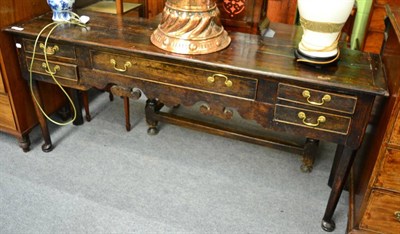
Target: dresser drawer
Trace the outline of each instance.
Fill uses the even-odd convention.
[[[52,72],[57,79],[67,80],[76,82],[78,81],[77,70],[77,66],[72,64],[63,63],[51,61],[48,62],[50,68],[47,68],[45,61],[45,60],[35,58],[32,68],[32,72],[44,75],[50,76],[49,72]],[[29,71],[30,64],[31,62],[31,58],[27,58],[27,62],[28,70]],[[52,80],[51,76],[49,79]]]
[[[386,188],[387,189],[394,190],[400,193],[400,150],[391,149],[387,149],[385,153],[385,156],[379,172],[376,179],[375,184],[375,186],[380,187]]]
[[[257,79],[243,77],[235,75],[223,73],[216,71],[205,70],[192,67],[182,66],[156,61],[136,57],[93,51],[91,51],[92,64],[94,69],[130,76],[141,79],[150,80],[161,83],[210,92],[250,99],[254,100],[256,95],[257,83]]]
[[[379,233],[396,234],[400,233],[400,217],[396,217],[395,212],[400,212],[400,194],[396,194],[382,191],[378,190],[373,190],[367,206],[366,212],[361,221],[360,227],[369,230],[379,232]]]
[[[351,96],[332,93],[311,89],[280,83],[278,86],[278,99],[296,103],[303,104],[311,106],[315,106],[326,109],[333,110],[345,113],[353,114],[354,112],[357,101],[357,98]]]
[[[76,59],[75,47],[72,45],[68,45],[56,43],[52,43],[48,42],[47,45],[47,50],[46,50],[48,59],[49,58],[54,58],[56,57],[61,58]],[[24,51],[27,53],[31,54],[33,53],[35,41],[27,39],[23,39]],[[34,54],[38,54],[43,55],[44,41],[38,41],[36,48],[36,53]]]
[[[0,93],[0,126],[6,127],[12,129],[16,130],[16,125],[15,125],[13,113],[11,107],[8,96]]]
[[[282,105],[277,104],[275,107],[274,121],[308,128],[312,128],[318,130],[330,132],[346,135],[348,134],[349,128],[351,122],[351,118],[342,116],[313,111],[305,109]]]

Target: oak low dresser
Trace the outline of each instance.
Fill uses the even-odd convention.
[[[86,90],[92,87],[103,89],[110,86],[119,95],[138,98],[138,92],[143,92],[148,99],[145,112],[150,134],[157,134],[159,122],[166,122],[238,139],[289,150],[304,155],[302,169],[309,172],[313,166],[315,148],[320,140],[338,144],[334,169],[331,173],[334,178],[331,192],[322,221],[322,228],[327,231],[332,231],[335,227],[332,217],[356,153],[363,139],[374,101],[377,96],[389,96],[379,55],[343,49],[338,64],[319,69],[295,62],[293,53],[301,36],[301,28],[296,26],[272,23],[271,28],[276,32],[272,38],[261,38],[259,35],[229,32],[232,41],[229,47],[219,52],[203,55],[180,55],[167,52],[152,45],[149,38],[158,24],[157,20],[138,19],[91,12],[77,12],[90,16],[91,20],[85,28],[74,25],[64,25],[56,29],[51,35],[46,49],[38,50],[32,70],[34,74],[34,87],[40,82],[53,82],[49,77],[49,72],[53,73],[64,86],[80,90]],[[267,135],[257,136],[231,128],[204,122],[164,111],[162,107],[194,106],[199,105],[198,112],[228,121],[236,113],[244,119],[255,122],[264,130],[282,133],[288,136],[301,136],[304,140],[304,145],[296,145],[289,141],[271,139]],[[51,14],[47,14],[15,25],[18,30],[10,26],[4,30],[14,35],[21,67],[24,78],[29,79],[28,67],[32,58],[32,46],[37,35],[45,25],[51,23]],[[49,151],[52,145],[46,122],[42,114],[37,111],[45,143],[42,148]],[[49,68],[44,62],[42,51],[46,51],[49,62]],[[44,43],[45,33],[38,43]]]

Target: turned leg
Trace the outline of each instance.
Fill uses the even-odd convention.
[[[146,121],[149,126],[148,131],[147,131],[149,135],[154,135],[158,134],[159,131],[157,127],[158,123],[158,121],[156,117],[157,113],[162,107],[163,105],[160,103],[155,99],[147,99],[145,109]]]
[[[22,138],[19,138],[19,146],[22,148],[23,152],[28,152],[30,150],[30,146],[31,142],[30,143],[29,135],[27,134],[25,134],[20,137]]]
[[[81,92],[82,102],[85,112],[85,117],[88,122],[92,121],[91,120],[91,117],[89,109],[88,93],[87,91],[83,91]]]
[[[128,97],[123,97],[124,101],[124,106],[125,118],[125,122],[126,130],[129,131],[131,130],[130,116],[129,99]]]
[[[340,146],[340,148],[343,148],[341,153],[340,158],[338,159],[336,171],[334,174],[334,178],[330,195],[325,212],[321,225],[322,229],[329,232],[333,231],[335,228],[335,224],[332,218],[333,215],[342,192],[352,165],[356,154],[356,150],[354,150],[348,147]]]
[[[303,163],[300,168],[302,172],[308,172],[308,173],[312,171],[315,159],[315,156],[318,148],[319,140],[311,139],[312,138],[307,138],[306,141],[304,148],[303,158],[302,159],[302,163]]]
[[[36,102],[34,102],[35,111],[38,119],[42,134],[44,140],[44,144],[42,146],[42,151],[46,152],[50,152],[53,148],[47,124],[46,119],[44,115],[38,107]],[[39,90],[38,85],[38,81],[34,80],[33,82],[32,80],[32,86],[33,94],[35,97],[39,105],[43,107],[43,103],[41,99]]]
[[[112,93],[110,91],[109,94],[109,100],[112,101],[114,100],[114,97]]]
[[[71,89],[71,95],[72,101],[75,107],[76,113],[76,118],[73,122],[74,125],[81,125],[84,123],[82,113],[81,99],[79,93],[79,91],[75,89]]]

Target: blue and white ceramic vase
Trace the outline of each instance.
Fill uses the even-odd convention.
[[[74,2],[76,1],[74,0],[47,0],[47,2],[53,12],[52,20],[55,21],[69,21],[71,17],[71,14]]]

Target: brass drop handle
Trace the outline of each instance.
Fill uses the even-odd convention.
[[[395,211],[397,212],[394,212],[395,218],[398,219],[396,220],[400,222],[400,211]]]
[[[54,47],[49,46],[48,45],[46,49],[45,46],[43,43],[39,43],[41,44],[39,45],[41,49],[43,49],[47,55],[54,55],[58,50],[59,52],[59,47],[56,45],[52,46]]]
[[[110,63],[114,66],[113,68],[117,71],[121,72],[125,72],[128,70],[126,69],[132,66],[132,63],[128,61],[125,62],[124,67],[125,68],[117,68],[117,63],[115,59],[110,59]]]
[[[51,75],[55,75],[57,72],[58,71],[60,70],[60,66],[59,65],[55,65],[52,72],[50,69],[50,67],[49,69],[44,61],[42,64],[42,68],[44,68],[45,72]]]
[[[230,87],[234,84],[233,83],[231,80],[230,81],[228,77],[222,74],[213,74],[213,75],[208,77],[207,79],[208,83],[214,83],[216,78],[219,77],[225,79],[225,80],[224,84],[228,87]]]
[[[303,124],[307,125],[308,126],[315,127],[319,125],[321,123],[327,122],[326,121],[326,117],[324,116],[319,116],[317,119],[317,123],[312,123],[304,121],[307,119],[305,118],[307,118],[305,113],[303,112],[299,112],[298,115],[299,118],[302,119]]]
[[[310,101],[311,95],[310,91],[306,90],[305,89],[302,93],[302,96],[306,98],[308,99],[306,99],[309,104],[320,106],[324,104],[326,102],[332,101],[331,100],[331,96],[327,94],[326,94],[322,97],[321,102],[318,102]]]

